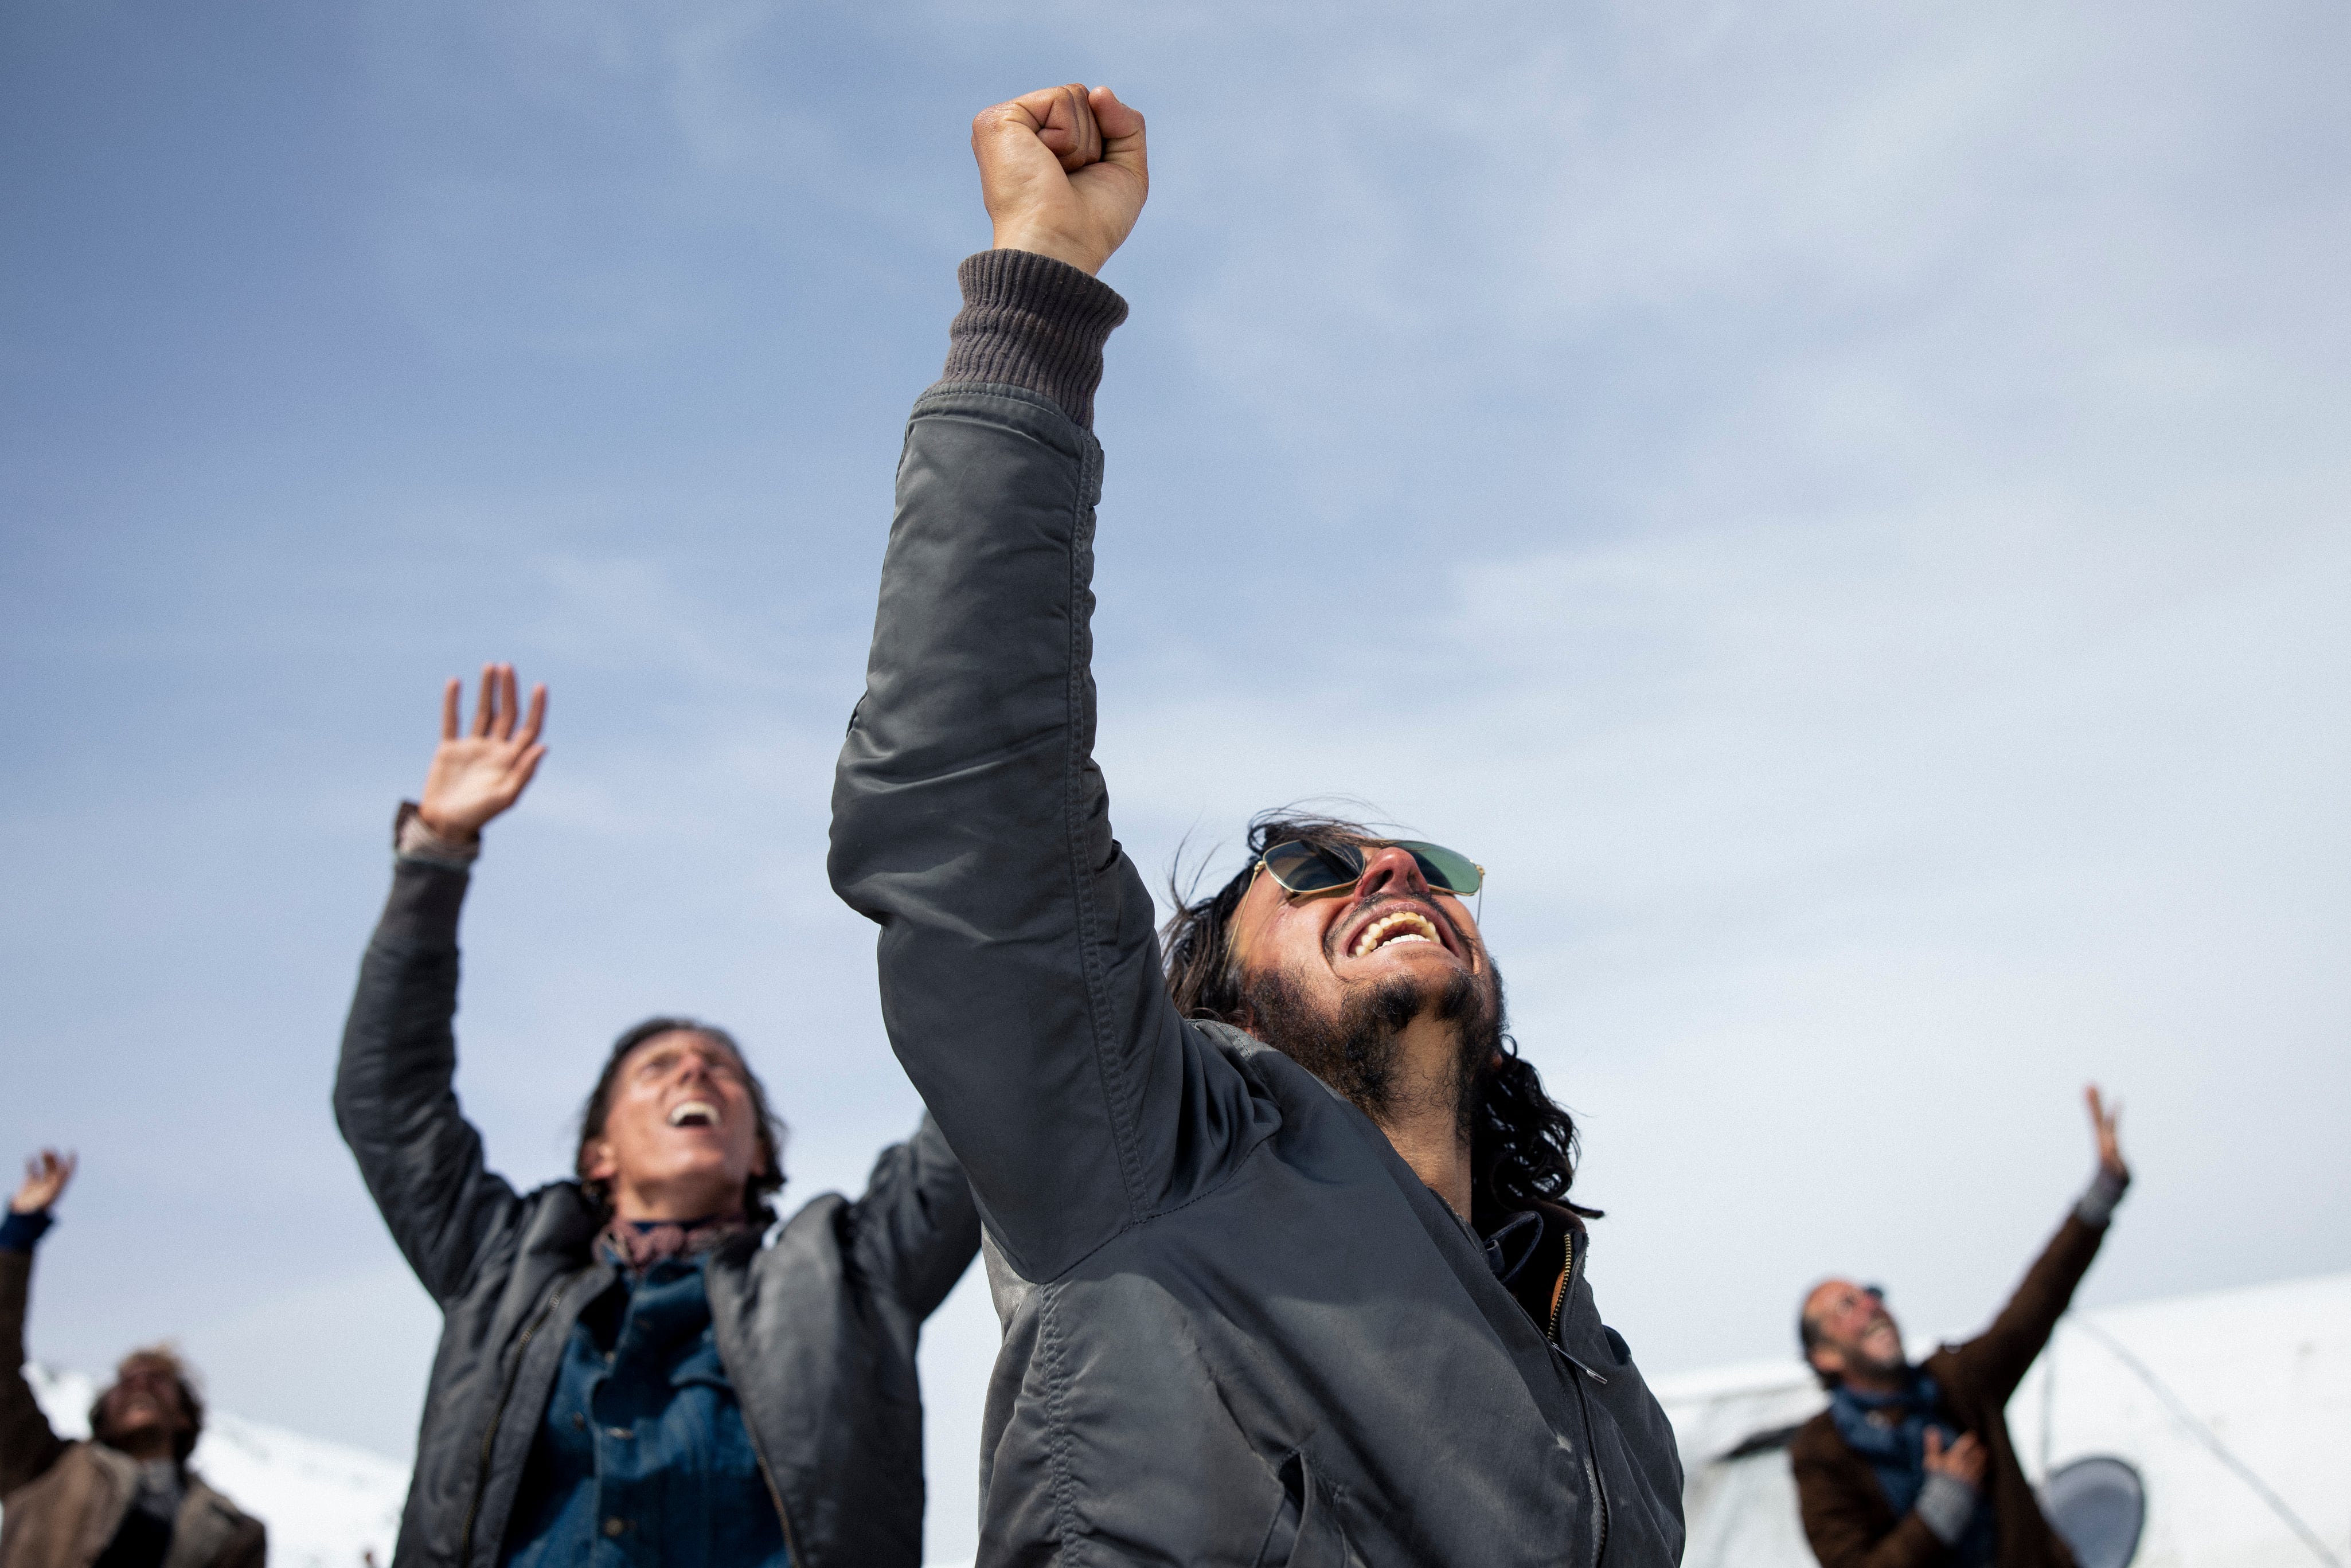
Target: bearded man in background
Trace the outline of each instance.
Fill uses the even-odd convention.
[[[1913,1366],[1881,1289],[1841,1278],[1824,1281],[1807,1294],[1798,1314],[1800,1346],[1830,1396],[1830,1406],[1800,1428],[1790,1448],[1807,1540],[1824,1568],[2072,1568],[2073,1554],[2049,1523],[2017,1457],[2004,1415],[2008,1400],[2044,1346],[2102,1245],[2131,1176],[2119,1149],[2117,1117],[2094,1084],[2085,1092],[2098,1157],[2093,1179],[1989,1329]]]

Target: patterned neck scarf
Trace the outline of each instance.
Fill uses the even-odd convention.
[[[1946,1449],[1957,1442],[1959,1433],[1943,1408],[1938,1384],[1923,1371],[1913,1369],[1907,1391],[1891,1395],[1866,1395],[1841,1385],[1832,1391],[1829,1403],[1833,1422],[1848,1445],[1871,1465],[1895,1513],[1907,1514],[1915,1505],[1925,1483],[1924,1444],[1927,1432],[1933,1428]],[[1996,1548],[1996,1526],[1987,1487],[1978,1491],[1976,1506],[1964,1534],[1952,1549],[1953,1560],[1961,1568],[1975,1568],[1991,1563]]]
[[[752,1228],[737,1214],[732,1213],[682,1221],[624,1221],[614,1218],[599,1235],[596,1245],[599,1253],[617,1266],[639,1274],[664,1260],[694,1258],[713,1250]]]

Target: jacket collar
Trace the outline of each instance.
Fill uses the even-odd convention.
[[[186,1490],[173,1521],[172,1538],[162,1568],[200,1568],[215,1561],[244,1517],[235,1505],[193,1470],[183,1467]],[[78,1446],[104,1479],[107,1493],[105,1508],[93,1511],[89,1524],[97,1539],[97,1549],[102,1551],[128,1511],[138,1485],[139,1462],[104,1444],[90,1440]]]
[[[1476,1214],[1477,1228],[1488,1243],[1489,1260],[1499,1249],[1502,1265],[1497,1276],[1540,1328],[1550,1333],[1575,1251],[1581,1249],[1585,1228],[1581,1218],[1564,1207],[1537,1199],[1531,1207],[1519,1211],[1499,1210]]]

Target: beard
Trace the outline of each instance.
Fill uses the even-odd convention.
[[[1909,1364],[1897,1331],[1895,1335],[1895,1348],[1886,1358],[1874,1355],[1865,1349],[1866,1337],[1858,1338],[1851,1346],[1842,1348],[1847,1361],[1867,1375],[1888,1377],[1908,1370]]]
[[[1319,1001],[1280,970],[1267,970],[1244,980],[1240,995],[1254,1033],[1305,1068],[1377,1122],[1384,1122],[1398,1105],[1403,1036],[1406,1027],[1424,1015],[1451,1027],[1455,1048],[1448,1064],[1447,1084],[1458,1135],[1469,1139],[1485,1069],[1500,1049],[1503,1022],[1499,976],[1488,958],[1481,975],[1457,969],[1440,984],[1402,975],[1347,986],[1335,1008]]]

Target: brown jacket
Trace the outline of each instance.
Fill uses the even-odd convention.
[[[62,1440],[48,1424],[23,1375],[25,1322],[32,1261],[30,1253],[0,1249],[0,1568],[89,1568],[110,1544],[128,1512],[136,1490],[138,1466],[131,1458],[100,1444]],[[190,1472],[184,1499],[178,1511],[164,1568],[262,1568],[266,1557],[265,1528]]]
[[[1938,1384],[1945,1406],[1959,1428],[1977,1435],[1990,1456],[1984,1481],[1997,1519],[1997,1568],[2074,1568],[2073,1554],[2047,1523],[2017,1458],[2003,1415],[2007,1400],[2045,1343],[2103,1241],[2106,1227],[2092,1227],[2070,1214],[1988,1331],[1957,1346],[1945,1345],[1926,1361],[1922,1369]],[[1804,1529],[1823,1568],[1928,1568],[1945,1558],[1948,1551],[1914,1511],[1897,1519],[1870,1464],[1848,1447],[1824,1410],[1799,1430],[1791,1449]]]

